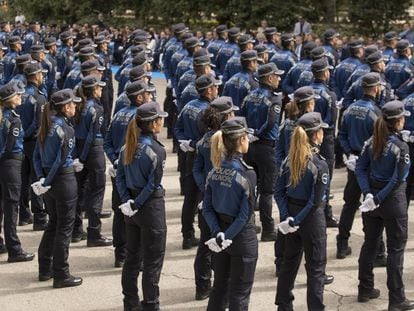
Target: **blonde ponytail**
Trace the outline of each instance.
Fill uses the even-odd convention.
[[[220,167],[222,161],[224,157],[224,147],[222,131],[218,130],[212,137],[211,142],[211,161],[212,163],[214,168]]]
[[[129,165],[132,161],[137,148],[139,136],[140,136],[141,130],[138,126],[137,124],[138,120],[138,116],[130,120],[127,130],[126,135],[125,142],[124,161],[125,165]]]
[[[295,187],[297,186],[307,166],[307,164],[312,154],[308,136],[304,129],[298,125],[294,130],[292,135],[290,147],[289,152],[289,160],[290,176],[289,185]]]

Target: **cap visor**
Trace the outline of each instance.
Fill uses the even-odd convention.
[[[160,117],[164,118],[168,117],[168,113],[163,111],[164,112],[161,112],[157,115]]]
[[[319,94],[314,94],[313,97],[315,99],[320,99],[321,98]]]
[[[98,84],[98,86],[103,87],[107,86],[106,85],[106,83],[102,81],[99,81]]]
[[[232,107],[233,112],[234,111],[239,111],[240,109],[238,106],[234,105]]]
[[[99,71],[104,71],[105,69],[105,67],[103,66],[98,66],[96,69]]]
[[[321,126],[319,127],[324,128],[329,128],[329,125],[327,123],[323,122],[321,122]]]
[[[74,96],[72,99],[72,101],[76,103],[79,103],[83,100],[79,97]]]
[[[411,112],[407,110],[405,110],[403,115],[407,117],[411,116]]]
[[[277,75],[282,75],[286,72],[283,70],[278,70],[273,72]]]
[[[254,134],[254,129],[250,128],[248,128],[244,131],[246,131],[246,133],[250,134]]]
[[[44,74],[48,73],[48,70],[44,69],[43,69],[40,71]]]

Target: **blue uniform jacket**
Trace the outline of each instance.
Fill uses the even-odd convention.
[[[27,33],[24,39],[24,43],[25,42],[22,47],[22,49],[24,52],[25,53],[30,53],[30,49],[33,44],[38,44],[40,41],[40,35],[36,33],[31,31]]]
[[[315,80],[310,86],[315,90],[313,91],[321,97],[315,100],[315,106],[314,111],[320,113],[323,121],[328,124],[331,129],[334,129],[336,125],[337,113],[336,101],[336,97],[335,93],[331,91],[324,81]]]
[[[410,111],[411,115],[407,117],[405,117],[405,121],[404,130],[409,130],[411,133],[411,135],[414,135],[414,94],[411,94],[411,95],[406,98],[405,98],[404,102],[405,108],[406,110]]]
[[[291,141],[291,136],[295,127],[296,127],[296,121],[298,120],[294,120],[287,118],[286,118],[281,125],[279,131],[278,143],[276,145],[276,166],[279,171],[280,169],[282,164],[285,159],[289,154],[290,143]]]
[[[65,80],[63,88],[68,88],[73,89],[81,82],[83,75],[82,76],[80,67],[75,67],[69,72]]]
[[[214,168],[208,175],[206,183],[206,188],[204,196],[202,213],[210,229],[212,236],[216,237],[218,233],[223,231],[220,226],[217,214],[223,214],[234,218],[233,222],[224,232],[226,239],[234,239],[247,223],[249,219],[254,212],[256,179],[256,175],[253,168],[244,163],[242,159],[242,155],[238,154],[232,161],[224,160],[219,168]]]
[[[226,65],[223,74],[222,83],[224,84],[233,76],[238,73],[242,71],[242,68],[240,60],[240,53],[238,53],[236,52],[229,60]]]
[[[392,89],[396,90],[405,82],[410,78],[413,72],[413,68],[408,57],[404,56],[397,56],[390,60],[385,70],[385,76],[391,85]]]
[[[57,63],[57,72],[60,72],[62,77],[65,78],[71,70],[73,61],[74,61],[74,55],[73,48],[66,45],[62,45],[61,47],[57,49],[56,59]]]
[[[14,74],[15,69],[16,65],[16,57],[20,55],[21,54],[14,51],[9,51],[4,57],[2,60],[2,61],[4,65],[4,79],[5,83],[8,83],[11,79]]]
[[[343,150],[346,155],[352,154],[359,155],[363,147],[365,141],[372,136],[375,122],[378,117],[380,117],[381,113],[380,109],[376,106],[374,97],[364,95],[363,98],[355,102],[349,107],[346,110],[343,115],[342,122],[338,134],[340,144]]]
[[[177,41],[173,43],[172,43],[167,47],[163,56],[163,69],[166,79],[169,80],[171,79],[174,73],[170,71],[170,65],[172,57],[176,51],[183,49],[182,48],[182,42],[178,41]]]
[[[178,81],[175,76],[178,64],[187,56],[188,56],[188,52],[185,48],[181,48],[174,53],[171,58],[169,68],[170,77],[172,84],[173,88],[176,88],[178,83]]]
[[[328,166],[324,158],[317,153],[312,155],[311,159],[308,162],[306,169],[299,182],[295,187],[289,183],[290,173],[288,158],[283,162],[278,179],[277,177],[274,197],[278,206],[281,220],[285,220],[289,217],[293,217],[293,225],[299,225],[306,220],[306,217],[314,212],[316,208],[320,207],[325,195],[329,178],[329,173]],[[303,201],[304,205],[302,209],[296,214],[289,213],[289,198],[300,201]]]
[[[197,141],[201,138],[204,133],[201,133],[200,127],[199,125],[202,112],[209,106],[209,100],[205,98],[199,98],[191,101],[183,108],[178,117],[174,129],[174,133],[177,140],[191,140],[190,145],[195,149]]]
[[[308,71],[312,74],[312,79],[309,80],[309,84],[305,84],[308,85],[313,82],[313,75],[311,71],[310,72],[311,68],[312,60],[308,59],[304,59],[294,65],[288,72],[285,77],[282,83],[282,91],[286,94],[290,94],[294,93],[295,90],[299,88],[299,80],[303,72]],[[303,81],[305,78],[305,76],[303,76]],[[304,83],[306,82],[301,82]]]
[[[88,156],[89,151],[91,146],[95,139],[103,137],[100,131],[103,123],[103,109],[96,99],[91,98],[88,99],[82,112],[81,113],[79,124],[75,125],[75,133],[77,145],[77,153],[81,162],[85,162]]]
[[[219,76],[224,74],[225,67],[229,59],[236,53],[240,53],[240,51],[239,47],[237,43],[231,42],[227,42],[222,45],[222,46],[217,55],[216,62],[216,72]]]
[[[197,142],[196,149],[196,154],[195,159],[193,165],[193,176],[196,183],[201,193],[204,193],[206,180],[208,173],[212,170],[213,166],[211,162],[210,151],[211,153],[211,137],[214,135],[215,131],[209,131]]]
[[[233,104],[239,107],[241,107],[243,101],[247,94],[258,87],[258,83],[255,79],[252,73],[249,73],[245,71],[241,71],[229,79],[225,85],[221,96],[229,96],[233,99]]]
[[[195,81],[197,77],[193,69],[194,68],[191,68],[183,74],[179,80],[178,85],[176,91],[177,102],[179,102],[183,92],[187,85],[191,83],[191,82],[195,82]]]
[[[392,60],[395,53],[394,49],[391,48],[391,47],[387,47],[382,51],[384,62],[386,65]]]
[[[129,123],[135,116],[137,110],[137,106],[132,105],[123,108],[115,114],[109,127],[106,133],[104,144],[104,150],[107,156],[112,164],[118,159],[121,149],[125,142],[126,131]]]
[[[51,126],[43,147],[40,146],[39,142],[36,143],[33,162],[37,178],[39,179],[45,176],[44,186],[48,186],[52,184],[54,179],[60,168],[64,168],[72,166],[73,162],[71,154],[74,148],[75,144],[74,130],[68,119],[61,115],[51,117]],[[45,170],[48,170],[47,175]]]
[[[212,41],[211,41],[207,48],[209,53],[213,55],[211,57],[211,61],[215,66],[216,64],[216,59],[219,51],[225,43],[226,42],[222,39],[216,39]]]
[[[355,172],[357,180],[363,194],[365,195],[369,193],[374,194],[374,201],[377,205],[384,201],[387,197],[394,189],[399,184],[405,181],[409,171],[410,165],[410,159],[408,146],[399,135],[394,133],[389,136],[387,143],[381,156],[377,159],[373,159],[373,142],[372,138],[367,141],[364,146],[361,155],[357,161]],[[377,182],[382,182],[386,184],[379,192],[375,193],[372,192],[370,184],[371,179]]]
[[[20,117],[15,110],[7,108],[3,110],[3,117],[0,123],[0,160],[6,157],[11,154],[23,154],[23,142],[24,132],[21,121]]]
[[[343,61],[335,68],[333,76],[331,80],[332,84],[331,85],[338,99],[341,99],[344,95],[345,90],[346,92],[346,84],[349,78],[352,74],[362,63],[360,59],[355,57],[349,57]]]
[[[260,87],[254,90],[247,95],[244,100],[241,109],[241,115],[245,117],[248,127],[254,129],[256,136],[260,139],[271,141],[276,141],[278,137],[278,130],[280,119],[280,115],[282,104],[281,97],[276,93],[264,85],[260,85]]]
[[[138,140],[138,147],[136,151],[132,162],[126,166],[124,163],[124,149],[121,150],[120,159],[117,170],[116,179],[117,188],[122,202],[126,202],[130,199],[134,200],[135,209],[141,208],[155,190],[162,189],[161,181],[163,176],[163,169],[165,165],[166,153],[163,145],[159,142],[151,135],[141,134]],[[137,197],[133,198],[128,190],[140,191]]]
[[[284,79],[289,71],[296,63],[298,59],[295,53],[289,50],[281,50],[276,52],[270,60],[270,62],[271,62],[275,63],[279,70],[284,70],[284,74],[282,75],[281,76],[281,81],[283,84]]]
[[[184,74],[186,72],[189,70],[193,69],[193,56],[191,55],[187,55],[177,64],[174,76],[172,80],[172,84],[175,90],[177,91],[178,85],[181,78]]]
[[[191,81],[185,88],[180,96],[180,98],[177,102],[177,110],[179,114],[185,106],[187,104],[193,100],[201,98],[195,86],[195,81]]]

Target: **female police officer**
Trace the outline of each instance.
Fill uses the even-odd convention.
[[[24,157],[23,152],[23,134],[22,123],[20,117],[15,111],[16,107],[21,106],[21,92],[12,82],[0,88],[0,166],[1,176],[0,180],[1,186],[2,199],[0,203],[4,211],[4,226],[5,242],[8,253],[8,262],[20,262],[33,260],[35,254],[24,252],[16,232],[16,226],[21,187],[21,175],[22,161]]]
[[[382,108],[382,116],[375,121],[373,137],[366,142],[362,150],[360,158],[357,160],[355,172],[357,180],[365,199],[360,207],[363,219],[363,226],[365,235],[359,259],[359,281],[358,302],[364,302],[379,297],[380,291],[374,288],[373,264],[383,228],[384,226],[386,231],[388,255],[387,266],[387,285],[389,292],[389,310],[414,310],[414,302],[406,299],[402,277],[403,271],[404,251],[407,239],[407,224],[408,220],[406,194],[406,179],[410,165],[409,148],[399,135],[404,126],[405,117],[411,114],[404,109],[404,104],[399,101],[392,101],[385,104]]]
[[[281,171],[276,183],[275,198],[283,221],[278,226],[281,233],[286,234],[285,243],[290,246],[285,248],[277,286],[276,301],[279,310],[293,310],[292,302],[294,298],[292,293],[303,250],[305,254],[307,278],[307,302],[308,310],[324,310],[323,295],[325,277],[326,255],[326,223],[321,203],[324,196],[329,178],[328,167],[324,159],[319,154],[319,147],[323,140],[323,131],[328,125],[322,121],[320,113],[310,112],[299,118],[292,135],[288,158],[282,164]]]
[[[212,238],[205,243],[209,248],[216,253],[214,257],[214,268],[215,274],[214,286],[210,296],[207,310],[213,311],[225,311],[225,302],[228,290],[229,310],[247,310],[248,308],[250,294],[253,283],[258,253],[258,244],[253,217],[254,211],[256,176],[254,170],[243,162],[241,155],[247,152],[249,147],[248,130],[244,117],[237,117],[226,120],[221,126],[221,130],[216,132],[212,137],[211,150],[211,157],[214,168],[207,177],[203,208],[203,215],[209,227]]]
[[[77,199],[77,185],[71,153],[74,147],[74,130],[69,120],[75,115],[76,109],[75,103],[80,102],[80,98],[74,96],[72,90],[64,89],[53,94],[43,113],[34,154],[34,166],[37,177],[41,180],[31,185],[37,195],[45,194],[44,199],[49,218],[48,226],[44,232],[38,251],[39,257],[39,281],[46,281],[53,277],[54,281],[53,286],[57,288],[76,286],[82,284],[82,279],[71,275],[69,271],[68,257],[69,253],[69,245],[72,233],[75,216]]]
[[[154,136],[162,131],[163,125],[163,120],[168,114],[162,111],[156,102],[149,102],[138,107],[135,116],[130,122],[126,134],[125,145],[121,151],[116,177],[116,185],[123,204],[119,207],[125,216],[126,228],[127,257],[123,266],[122,283],[125,310],[139,310],[140,301],[138,297],[137,280],[141,261],[143,258],[143,266],[142,287],[144,299],[142,303],[143,310],[159,310],[159,290],[158,285],[164,258],[166,243],[166,228],[164,192],[161,182],[166,156],[165,148]]]
[[[105,157],[103,147],[103,137],[101,133],[101,128],[103,124],[103,108],[100,103],[100,99],[102,94],[102,88],[106,85],[97,76],[89,75],[82,79],[81,87],[78,90],[80,96],[83,100],[78,110],[79,114],[78,122],[75,127],[76,145],[77,153],[80,163],[84,164],[84,169],[77,174],[79,192],[78,192],[79,198],[76,219],[74,229],[74,237],[78,236],[82,236],[82,215],[81,217],[82,205],[84,204],[87,210],[88,220],[87,247],[91,247],[112,245],[112,240],[101,235],[101,224],[100,215],[102,208],[105,189]]]
[[[211,138],[216,131],[220,129],[220,125],[226,120],[234,116],[234,111],[238,111],[239,107],[234,105],[231,97],[224,96],[215,99],[205,111],[200,121],[207,126],[209,130],[198,142],[196,146],[196,154],[193,167],[193,177],[201,193],[204,194],[206,178],[213,167],[210,157],[211,149]],[[196,288],[196,293],[195,300],[201,300],[206,299],[209,295],[211,288],[211,253],[208,248],[204,243],[210,238],[210,231],[202,215],[202,209],[199,209],[198,220],[198,225],[200,229],[200,238],[194,265]]]

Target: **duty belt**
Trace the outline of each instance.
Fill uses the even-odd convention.
[[[162,187],[161,189],[158,189],[151,193],[150,198],[161,198],[165,196],[165,191]],[[132,197],[136,197],[141,193],[142,189],[142,188],[137,190],[135,189],[128,189],[129,192]]]
[[[24,160],[24,156],[25,157],[23,153],[5,153],[1,158],[4,160],[8,159],[12,159],[21,161]]]
[[[68,166],[70,167],[62,167],[57,171],[57,175],[63,175],[73,173],[75,172],[75,170],[73,166]],[[43,170],[47,175],[52,170],[48,168],[43,168]]]
[[[233,223],[235,219],[235,217],[220,213],[216,213],[217,216],[219,220],[225,224],[229,225]],[[252,213],[249,218],[247,222],[247,223],[254,224],[254,214]]]

